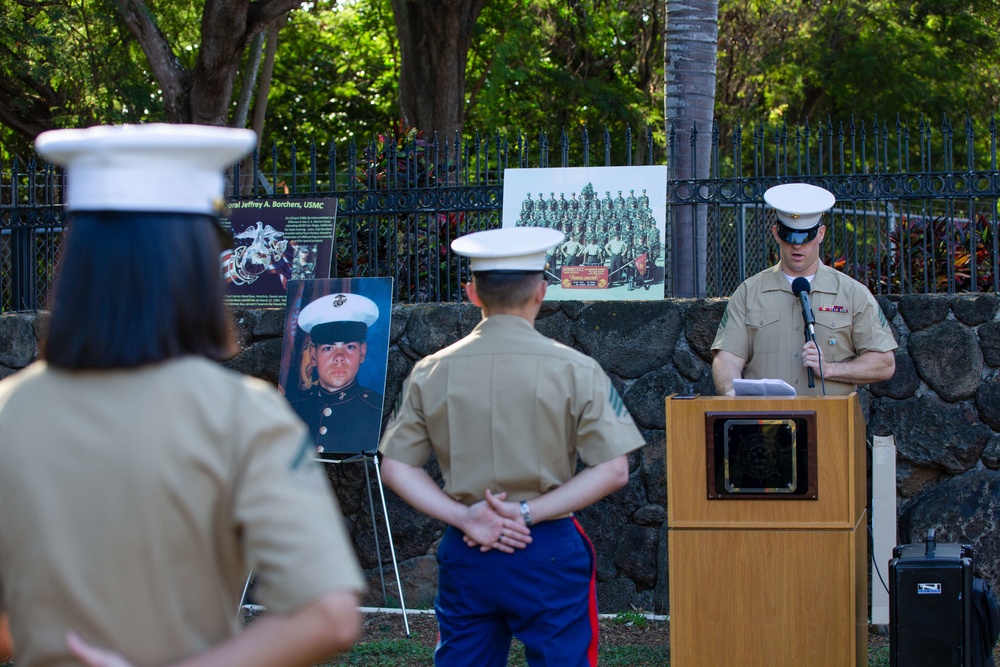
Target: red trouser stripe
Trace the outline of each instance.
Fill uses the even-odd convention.
[[[588,614],[592,631],[592,637],[587,652],[588,663],[592,667],[597,667],[598,661],[598,653],[599,631],[598,610],[596,590],[596,552],[589,538],[574,515],[573,523],[585,542],[591,555],[592,567],[589,589],[589,607]]]

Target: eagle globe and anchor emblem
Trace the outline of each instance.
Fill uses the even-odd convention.
[[[229,274],[233,283],[237,285],[249,284],[254,282],[269,269],[274,263],[280,260],[288,245],[288,241],[283,238],[283,233],[276,230],[271,226],[258,221],[255,226],[249,227],[242,232],[233,236],[234,239],[250,239],[250,244],[242,245],[234,249],[229,270]]]

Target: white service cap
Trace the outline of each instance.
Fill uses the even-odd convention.
[[[362,295],[350,293],[338,293],[319,297],[303,307],[298,317],[298,324],[301,329],[310,335],[313,343],[318,345],[336,342],[362,342],[366,340],[367,330],[379,317],[379,309],[375,302]]]
[[[224,206],[224,170],[256,147],[256,135],[252,130],[199,125],[146,124],[142,125],[98,126],[85,129],[52,130],[40,134],[35,143],[37,153],[44,158],[66,168],[67,178],[64,202],[69,211],[122,211],[183,213],[217,215]]]
[[[562,242],[566,236],[561,231],[539,227],[510,227],[477,232],[460,237],[451,242],[451,248],[455,253],[469,258],[472,272],[500,271],[509,272],[540,272],[544,270],[546,251]]]
[[[769,188],[764,194],[764,201],[773,208],[780,222],[788,231],[779,230],[779,236],[791,243],[801,243],[808,234],[802,234],[818,227],[823,213],[832,208],[835,203],[835,196],[825,188],[803,183],[789,183]]]

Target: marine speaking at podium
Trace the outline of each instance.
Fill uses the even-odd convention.
[[[821,218],[836,203],[833,194],[823,188],[803,183],[789,183],[767,189],[763,200],[775,210],[778,221],[770,230],[779,248],[779,263],[745,280],[731,296],[714,341],[712,371],[717,395],[735,395],[734,380],[771,378],[786,381],[798,395],[847,395],[861,385],[890,379],[895,371],[894,350],[898,347],[886,319],[874,297],[864,285],[821,262],[819,249],[827,230]]]

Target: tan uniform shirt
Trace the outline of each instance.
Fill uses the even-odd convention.
[[[730,352],[746,360],[743,376],[749,379],[772,378],[785,380],[801,395],[822,395],[822,385],[819,373],[815,373],[815,388],[808,388],[807,372],[802,363],[802,348],[805,341],[801,302],[792,292],[789,281],[777,265],[759,273],[743,282],[731,296],[711,349]],[[815,318],[815,337],[827,363],[849,361],[868,351],[884,352],[896,349],[897,345],[879,305],[866,287],[842,273],[820,263],[810,287],[809,299]],[[844,395],[856,390],[856,385],[826,380],[827,395]]]
[[[622,254],[627,249],[627,245],[624,241],[618,240],[611,240],[605,245],[605,249],[609,254],[616,255]]]
[[[191,357],[134,370],[66,373],[38,363],[0,383],[0,610],[10,611],[18,667],[76,666],[65,648],[64,633],[73,628],[86,640],[117,650],[139,665],[163,664],[206,649],[238,632],[237,608],[249,567],[259,576],[256,598],[271,610],[284,613],[332,590],[360,589],[364,584],[327,480],[311,457],[313,450],[304,428],[280,395],[263,382],[237,375],[206,359]]]
[[[423,466],[432,450],[440,463],[446,493],[467,505],[483,499],[485,489],[507,493],[510,501],[528,500],[565,483],[575,474],[577,453],[587,466],[603,463],[644,445],[644,440],[607,375],[596,361],[537,332],[525,318],[509,315],[494,315],[480,322],[468,337],[418,362],[408,379],[397,413],[383,435],[380,449],[386,456],[413,466]]]
[[[561,248],[562,254],[566,257],[576,256],[583,252],[584,246],[578,242],[571,240],[564,243]]]

